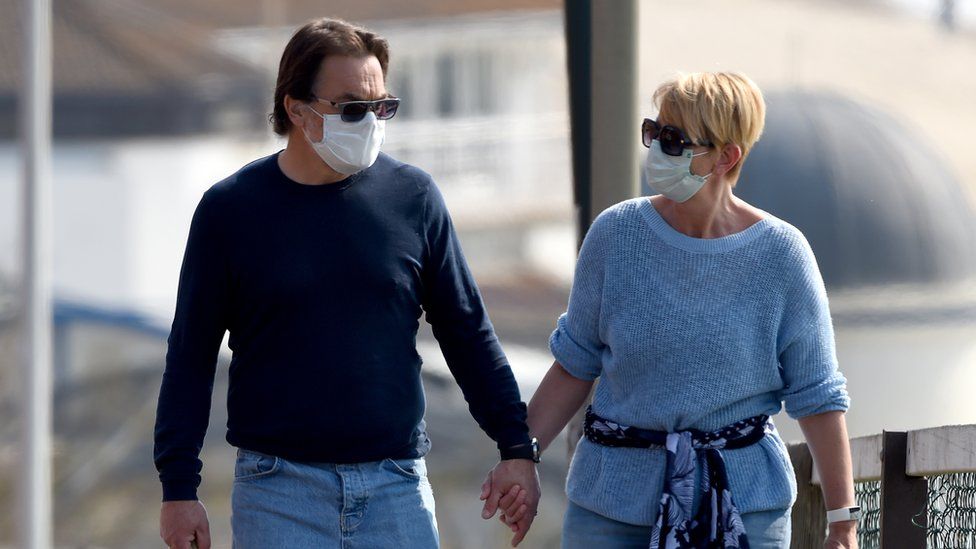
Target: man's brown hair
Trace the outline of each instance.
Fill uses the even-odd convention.
[[[285,108],[284,101],[286,94],[296,100],[307,101],[312,100],[312,88],[322,62],[326,57],[338,55],[358,57],[374,56],[378,59],[385,79],[389,60],[389,46],[387,41],[370,31],[337,19],[321,18],[309,22],[296,31],[285,48],[280,63],[275,91],[273,112],[269,117],[275,133],[283,136],[287,134],[292,125]]]

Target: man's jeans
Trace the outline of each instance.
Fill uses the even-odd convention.
[[[439,547],[433,496],[423,459],[389,460],[354,464],[300,463],[245,450],[238,450],[232,498],[232,514],[233,546],[237,549],[309,548],[364,549],[428,549]]]

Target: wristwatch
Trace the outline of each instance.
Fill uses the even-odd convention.
[[[530,442],[501,449],[500,452],[501,460],[520,459],[529,459],[536,463],[540,463],[541,459],[541,454],[538,440],[533,436]]]
[[[858,506],[853,506],[851,507],[846,507],[827,511],[827,519],[828,523],[859,520],[862,515],[861,508]]]

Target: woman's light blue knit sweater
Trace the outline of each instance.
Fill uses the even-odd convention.
[[[798,229],[770,215],[740,233],[716,239],[696,239],[680,233],[667,224],[646,197],[620,203],[603,212],[591,226],[581,249],[567,312],[561,316],[549,343],[553,356],[571,375],[588,381],[600,377],[593,401],[594,412],[607,419],[641,428],[674,432],[693,428],[710,431],[758,414],[775,415],[783,406],[793,418],[848,408],[846,381],[837,368],[832,327],[825,289],[812,250]],[[641,525],[654,524],[665,474],[665,452],[662,448],[642,449],[599,446],[583,438],[572,460],[567,485],[568,499],[587,509],[619,521]],[[775,432],[753,446],[724,452],[733,498],[742,513],[788,508],[795,499],[796,485],[785,444]]]

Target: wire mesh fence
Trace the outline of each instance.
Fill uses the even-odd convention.
[[[885,547],[913,549],[976,549],[976,424],[937,427],[909,432],[887,432],[852,439],[851,448],[854,457],[855,499],[862,512],[857,531],[858,544],[861,549],[880,549],[883,540]],[[792,547],[821,547],[827,528],[823,515],[824,498],[813,472],[812,456],[804,443],[790,445],[790,455],[799,478],[811,479],[808,484],[800,485],[793,513],[794,534]]]
[[[858,546],[862,549],[875,549],[880,548],[880,525],[881,503],[881,485],[880,481],[855,482],[855,494],[856,504],[862,509],[862,516],[858,523]]]
[[[928,477],[927,530],[927,547],[934,549],[965,549],[976,548],[976,472],[939,475]]]
[[[927,525],[927,548],[932,549],[976,549],[976,472],[928,476]],[[858,541],[860,549],[879,549],[880,545],[881,487],[880,480],[855,483],[855,498],[862,511],[862,517],[858,524]],[[921,520],[913,521],[921,528]]]

